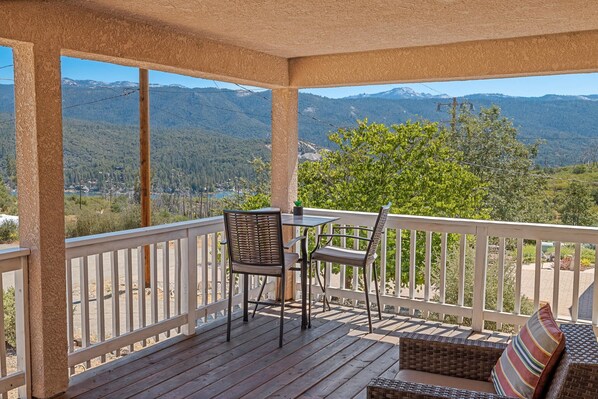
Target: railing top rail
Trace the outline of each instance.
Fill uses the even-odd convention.
[[[598,228],[592,227],[511,222],[437,217],[390,214],[387,226],[395,228],[417,229],[435,231],[433,230],[474,234],[482,231],[489,236],[551,240],[569,242],[598,243]],[[374,222],[377,213],[305,208],[306,214],[319,215],[332,215],[340,217],[340,223],[370,224]]]
[[[0,250],[0,261],[3,261],[22,257],[30,255],[31,251],[27,248],[22,248],[18,247],[16,248],[11,248],[3,250]]]
[[[183,230],[221,225],[224,217],[220,216],[213,217],[193,220],[156,226],[100,234],[66,239],[65,241],[66,249],[71,249],[86,246],[100,244],[117,240],[125,240],[134,238],[147,237],[159,234],[169,233]]]

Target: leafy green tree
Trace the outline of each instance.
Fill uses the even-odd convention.
[[[492,106],[488,108],[482,108],[477,115],[468,109],[462,109],[458,117],[457,127],[449,142],[454,149],[463,153],[463,164],[487,186],[484,202],[485,208],[489,210],[491,219],[496,220],[527,222],[543,222],[547,221],[549,203],[544,193],[546,178],[536,170],[535,162],[538,152],[539,141],[528,146],[517,139],[518,131],[511,120],[503,116],[499,107]]]
[[[299,168],[299,195],[306,206],[333,209],[376,212],[383,203],[392,202],[391,212],[403,214],[471,218],[486,218],[482,204],[482,198],[485,193],[485,187],[475,175],[468,171],[467,166],[460,165],[461,154],[448,145],[448,133],[436,124],[427,122],[407,123],[388,127],[382,124],[366,122],[361,120],[354,129],[341,129],[329,137],[338,149],[323,153],[320,161],[302,163]],[[416,249],[416,281],[423,284],[424,236],[418,233]],[[395,255],[396,231],[389,231],[387,257],[393,259]],[[404,231],[401,257],[409,259],[409,233]],[[403,268],[400,272],[403,285],[408,281],[409,271],[408,262],[403,262]],[[352,274],[350,269],[346,272],[347,286],[352,286]],[[394,274],[394,268],[390,264],[387,268],[387,278]]]
[[[271,178],[270,167],[270,163],[261,158],[257,157],[250,162],[250,165],[253,170],[253,179],[238,179],[235,185],[236,191],[232,196],[222,199],[222,204],[223,208],[228,209],[239,208],[245,210],[257,209],[270,206],[271,204],[270,188],[271,186],[270,182]]]
[[[596,224],[596,215],[593,210],[594,200],[590,187],[586,184],[576,181],[571,181],[565,190],[557,198],[557,204],[561,219],[564,224],[573,225],[590,226]]]
[[[358,121],[357,127],[352,129],[341,129],[330,135],[330,140],[337,146],[336,150],[324,152],[320,161],[302,163],[299,168],[299,193],[306,206],[361,211],[377,211],[380,205],[392,202],[392,213],[469,218],[482,218],[486,216],[482,206],[482,198],[485,193],[484,186],[476,176],[460,163],[461,154],[448,145],[448,132],[440,129],[437,124],[424,122],[408,123],[388,127],[382,124],[366,122]]]
[[[15,214],[17,213],[17,204],[16,197],[12,196],[9,191],[7,186],[0,180],[0,213]]]

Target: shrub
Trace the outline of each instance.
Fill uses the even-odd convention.
[[[586,173],[586,167],[583,165],[575,165],[577,166],[573,167],[572,172],[574,174],[582,174]]]
[[[457,304],[459,286],[458,269],[459,259],[458,250],[449,251],[447,262],[446,279],[446,303]],[[486,284],[485,309],[497,310],[498,277],[498,262],[491,258],[488,263]],[[503,312],[513,312],[515,308],[515,283],[514,262],[505,259],[505,266],[503,296]],[[475,249],[472,245],[468,244],[466,250],[464,297],[464,306],[471,307],[473,302],[474,270]],[[533,313],[533,302],[528,298],[522,295],[521,302],[521,313],[529,315]],[[485,328],[496,330],[498,326],[495,322],[485,321]],[[445,320],[452,324],[457,322],[457,316],[446,316]],[[503,326],[501,330],[509,332],[513,330],[512,326]],[[438,267],[435,267],[433,279],[438,279]],[[471,320],[464,318],[463,325],[471,325]]]
[[[14,348],[16,347],[16,317],[15,294],[15,287],[11,287],[4,291],[3,292],[4,316],[5,340],[10,346]]]
[[[8,220],[0,224],[0,243],[10,243],[14,242],[18,240],[18,224],[11,220]]]

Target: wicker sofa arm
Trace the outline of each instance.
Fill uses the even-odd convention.
[[[399,342],[400,348],[400,368],[420,371],[482,381],[488,381],[492,369],[506,347],[506,344],[493,342],[434,336],[414,333],[401,334]]]
[[[504,396],[490,393],[478,392],[438,386],[387,379],[377,378],[371,381],[367,387],[367,399],[436,399],[440,398],[453,399],[511,399]]]

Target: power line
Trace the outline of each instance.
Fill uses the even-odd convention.
[[[128,96],[138,91],[139,91],[138,87],[137,89],[130,89],[130,90],[118,95],[103,98],[83,103],[75,104],[68,106],[62,108],[63,110],[81,106],[86,105],[92,104],[117,98],[122,97]]]
[[[1,66],[0,69],[3,69],[8,68],[13,66],[13,64],[8,64],[10,65]]]

